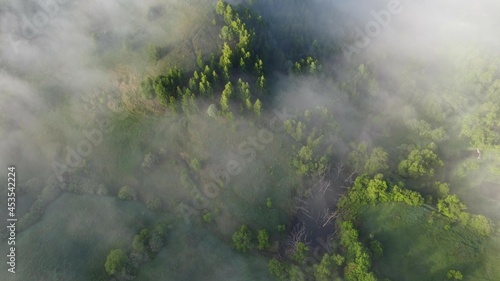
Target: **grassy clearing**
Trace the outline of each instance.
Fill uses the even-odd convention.
[[[267,281],[273,280],[269,274],[267,268],[267,259],[250,255],[243,255],[238,253],[234,250],[225,242],[220,240],[212,235],[209,231],[194,224],[188,225],[181,221],[168,236],[165,247],[153,261],[143,266],[136,280],[140,281],[144,280],[187,281],[197,280],[212,281],[221,280],[244,281],[256,280]]]
[[[77,195],[66,193],[48,207],[42,220],[17,236],[17,271],[15,275],[7,272],[6,264],[2,263],[0,279],[5,281],[16,280],[53,280],[60,281],[74,280],[104,280],[108,279],[103,266],[107,255],[111,249],[122,247],[125,248],[130,247],[134,235],[153,218],[152,214],[144,207],[138,203],[126,202],[110,197],[106,197],[83,195]],[[6,243],[2,243],[0,248],[3,253],[7,253]]]
[[[500,246],[500,237],[496,236],[490,238],[479,236],[471,229],[458,224],[451,224],[451,229],[446,231],[445,226],[451,223],[446,218],[436,215],[432,216],[430,211],[422,207],[414,207],[401,204],[392,203],[372,206],[365,209],[361,217],[362,226],[360,230],[362,237],[366,238],[371,235],[382,243],[384,251],[383,257],[374,265],[380,276],[385,276],[393,280],[410,281],[433,280],[440,281],[444,280],[448,270],[453,269],[460,270],[464,276],[464,280],[492,280],[497,280],[500,275],[500,260],[498,253]]]

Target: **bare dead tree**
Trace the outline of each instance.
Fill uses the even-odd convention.
[[[298,243],[303,243],[309,246],[310,242],[308,239],[308,236],[305,225],[303,223],[299,223],[294,226],[294,227],[291,232],[286,244],[287,244],[287,252],[290,253],[294,253],[296,252]]]
[[[297,203],[296,204],[296,208],[295,208],[297,213],[301,213],[305,215],[313,220],[315,220],[312,214],[311,213],[308,202],[307,202],[303,199],[299,197],[296,198]]]
[[[354,182],[353,178],[354,176],[357,172],[355,171],[351,173],[344,181],[344,182],[349,184],[353,184]]]
[[[323,226],[324,227],[331,223],[333,219],[334,219],[338,217],[338,213],[336,212],[331,212],[329,208],[328,208],[325,213],[324,213],[321,218],[323,223],[322,227]]]
[[[338,180],[342,171],[344,171],[345,167],[345,164],[342,162],[340,162],[340,163],[336,165],[337,173],[336,180]]]

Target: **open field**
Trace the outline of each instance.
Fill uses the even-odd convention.
[[[214,281],[218,280],[249,281],[254,280],[269,281],[273,280],[269,274],[267,268],[267,259],[250,254],[246,255],[237,252],[225,242],[212,235],[207,229],[195,224],[186,225],[181,220],[168,235],[166,243],[163,249],[155,259],[142,267],[138,276],[135,280],[142,280],[190,281],[195,280]]]
[[[74,280],[105,280],[109,277],[104,270],[104,263],[110,250],[117,248],[125,248],[130,247],[134,235],[149,222],[153,219],[151,212],[138,203],[124,202],[112,197],[77,195],[66,193],[48,207],[42,220],[25,231],[18,234],[16,244],[18,261],[16,275],[6,275],[10,278],[1,280],[10,280],[36,280],[40,281],[49,280],[61,281]],[[7,253],[7,243],[2,243],[1,248],[2,253]],[[2,263],[2,272],[6,272],[6,264]]]
[[[371,235],[382,243],[384,252],[383,256],[375,265],[376,270],[382,275],[394,280],[407,281],[419,281],[423,280],[434,281],[440,281],[445,279],[447,271],[451,269],[460,270],[463,274],[464,280],[491,281],[497,280],[500,275],[500,259],[498,255],[500,248],[500,239],[498,235],[491,238],[479,236],[472,229],[456,224],[451,224],[451,230],[445,230],[445,225],[451,223],[445,218],[435,214],[431,220],[431,212],[423,207],[413,207],[402,204],[380,204],[375,206],[368,207],[363,213],[361,218],[362,226],[360,230],[362,237],[366,238]]]

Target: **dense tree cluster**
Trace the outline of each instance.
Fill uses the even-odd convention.
[[[411,178],[415,179],[421,177],[427,176],[430,177],[434,176],[435,169],[443,166],[443,161],[433,152],[432,147],[434,146],[429,146],[429,148],[418,149],[418,148],[411,151],[408,156],[405,160],[401,161],[398,167],[398,173],[402,176]]]
[[[135,277],[141,264],[149,260],[150,257],[154,257],[160,251],[164,244],[168,228],[167,223],[158,223],[152,230],[147,228],[142,229],[138,234],[134,236],[132,244],[132,250],[128,251],[124,249],[112,249],[109,253],[104,264],[104,268],[109,275],[112,275],[121,280],[130,280]]]

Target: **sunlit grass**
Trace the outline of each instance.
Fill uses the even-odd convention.
[[[439,215],[432,216],[430,211],[421,207],[413,207],[402,204],[381,204],[369,207],[363,212],[361,219],[361,234],[365,238],[371,235],[383,244],[384,254],[380,261],[374,263],[377,271],[382,275],[394,280],[422,281],[420,280],[439,281],[444,280],[448,270],[453,269],[460,270],[464,276],[464,280],[496,280],[500,274],[500,259],[496,251],[500,245],[500,240],[496,238],[489,238],[477,235],[473,230],[456,223],[452,223],[447,219]],[[445,229],[445,225],[451,225],[450,231]],[[496,263],[496,267],[491,265]]]

